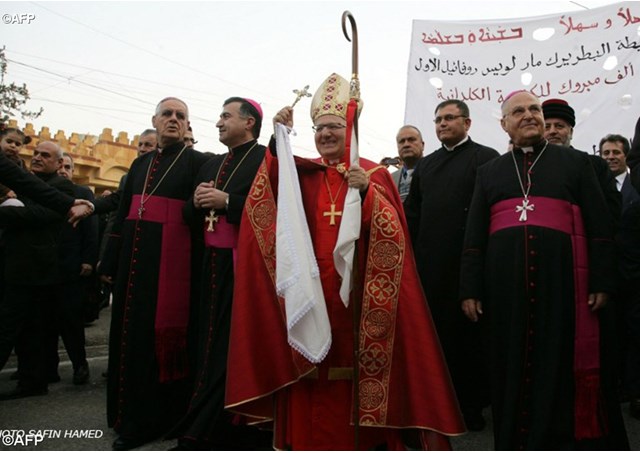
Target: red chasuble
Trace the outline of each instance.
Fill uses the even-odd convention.
[[[337,238],[347,185],[338,169],[296,157],[304,205],[318,263],[332,331],[331,351],[319,365],[310,363],[288,345],[283,301],[275,292],[275,250],[277,162],[268,152],[248,196],[240,232],[228,365],[226,395],[227,408],[257,421],[274,422],[274,446],[279,449],[310,450],[314,449],[351,450],[356,448],[354,422],[353,307],[360,306],[357,338],[360,350],[358,369],[358,449],[369,449],[386,442],[389,449],[403,448],[399,428],[418,428],[430,448],[448,448],[447,435],[462,434],[465,430],[454,392],[416,270],[400,199],[389,172],[362,158],[360,165],[369,173],[370,183],[362,208],[362,231],[358,246],[358,277],[355,295],[347,309],[339,298],[340,278],[334,267],[332,254]]]

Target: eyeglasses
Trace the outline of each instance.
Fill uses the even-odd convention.
[[[449,122],[461,117],[466,118],[468,117],[464,115],[456,115],[448,114],[443,116],[439,116],[434,119],[434,123],[436,124],[440,124],[443,120]]]
[[[312,126],[312,130],[316,133],[321,133],[325,128],[332,132],[333,132],[346,127],[345,125],[336,123],[327,123],[329,124],[324,124],[316,126]]]

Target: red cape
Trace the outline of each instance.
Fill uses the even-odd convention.
[[[367,405],[361,404],[359,422],[361,426],[396,428],[418,428],[448,435],[463,434],[465,429],[443,355],[417,273],[401,202],[389,172],[362,158],[360,165],[370,176],[370,185],[362,207],[362,227],[359,251],[360,286],[357,290],[362,313],[360,325],[360,395],[366,387]],[[257,174],[247,200],[240,231],[226,388],[226,408],[258,420],[271,421],[274,415],[274,394],[314,371],[315,367],[288,345],[283,300],[277,297],[275,290],[275,244],[277,172],[277,160],[268,153]],[[306,213],[312,213],[316,200],[304,194],[314,194],[322,184],[326,167],[308,160],[296,158]],[[307,214],[308,222],[314,222],[314,216]]]

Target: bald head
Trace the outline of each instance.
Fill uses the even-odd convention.
[[[39,143],[35,148],[31,162],[31,172],[38,174],[47,174],[56,173],[62,164],[63,153],[60,147],[56,143],[49,141],[44,141]]]

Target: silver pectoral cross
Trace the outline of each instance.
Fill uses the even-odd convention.
[[[522,201],[522,205],[516,206],[516,213],[520,213],[519,221],[522,222],[526,222],[527,220],[527,211],[533,211],[535,206],[534,204],[529,204],[529,202],[528,198],[524,198]]]
[[[141,219],[143,214],[146,209],[145,210],[144,205],[141,201],[140,207],[138,209],[138,218]]]

